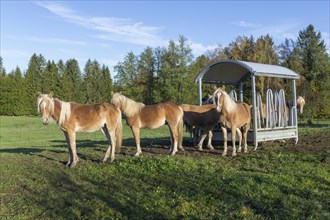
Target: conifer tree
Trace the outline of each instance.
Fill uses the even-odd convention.
[[[36,100],[36,96],[37,92],[50,92],[48,91],[44,91],[42,87],[42,78],[45,69],[46,63],[45,59],[41,54],[38,56],[35,54],[33,54],[29,62],[28,68],[25,74],[25,84],[24,88],[28,98],[27,97],[28,106],[30,114],[37,114],[37,109],[35,104]]]

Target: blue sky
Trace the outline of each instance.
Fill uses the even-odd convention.
[[[87,59],[96,59],[99,63],[109,66],[112,75],[114,75],[113,66],[124,59],[128,52],[133,51],[137,56],[147,47],[168,46],[168,40],[177,40],[180,34],[187,38],[196,58],[208,49],[212,49],[218,45],[225,47],[239,36],[248,36],[253,35],[256,39],[262,35],[270,34],[277,46],[286,38],[297,39],[299,31],[303,30],[310,24],[314,25],[315,29],[320,31],[329,51],[330,39],[329,35],[330,31],[330,2],[326,1],[1,1],[1,55],[5,69],[9,72],[18,66],[23,72],[27,69],[29,60],[34,53],[43,55],[46,60],[63,61],[74,58],[79,62],[82,71]]]

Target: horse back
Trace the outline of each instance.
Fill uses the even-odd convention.
[[[183,104],[181,106],[184,112],[184,121],[193,126],[205,127],[207,125],[215,125],[219,120],[220,113],[216,110],[216,106],[211,104],[207,105],[198,106],[196,105],[191,105]]]
[[[138,127],[143,128],[150,128],[152,129],[157,128],[163,125],[167,122],[168,123],[173,123],[177,124],[182,116],[182,111],[179,106],[178,106],[173,103],[169,102],[168,102],[156,104],[151,105],[147,105],[143,106],[139,112],[135,115],[131,117],[127,117],[127,121],[130,126]]]
[[[83,104],[71,103],[71,116],[69,122],[70,124],[75,126],[74,130],[89,132],[93,131],[98,130],[102,127],[107,123],[116,123],[117,117],[120,115],[117,109],[113,105],[108,103],[90,104]]]

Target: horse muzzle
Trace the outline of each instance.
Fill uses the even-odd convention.
[[[42,118],[42,122],[44,125],[48,125],[50,120],[49,119],[48,117],[44,117]]]

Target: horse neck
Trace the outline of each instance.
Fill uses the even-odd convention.
[[[61,106],[61,101],[57,99],[54,99],[54,111],[52,113],[52,117],[58,124],[59,118],[60,120]]]
[[[135,102],[135,101],[130,99],[126,97],[124,97],[124,100],[121,107],[122,107],[121,109],[126,116],[128,117],[132,117],[140,111],[145,105],[143,103]]]
[[[236,105],[237,105],[235,101],[232,100],[229,96],[229,95],[224,93],[223,96],[224,97],[223,100],[222,105],[223,111],[229,114],[235,111],[236,109]]]

